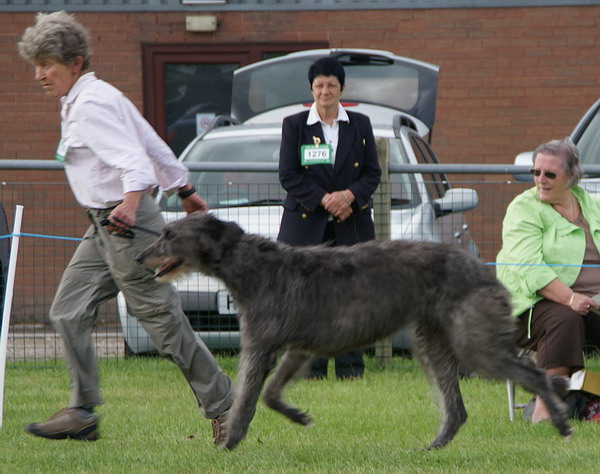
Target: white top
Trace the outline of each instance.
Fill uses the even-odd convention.
[[[327,123],[321,120],[321,118],[317,110],[316,103],[313,103],[310,109],[307,119],[307,125],[312,125],[320,121],[323,130],[324,138],[326,143],[332,145],[332,164],[336,163],[335,162],[336,153],[339,139],[339,121],[349,122],[349,118],[344,108],[338,102],[338,115],[331,126]]]
[[[97,79],[94,73],[90,72],[80,77],[67,94],[61,98],[62,136],[63,151],[66,146],[65,171],[75,197],[82,206],[90,208],[106,208],[114,206],[121,202],[127,192],[148,190],[160,186],[165,192],[183,186],[188,182],[188,169],[179,162],[172,151],[124,94],[107,82]]]

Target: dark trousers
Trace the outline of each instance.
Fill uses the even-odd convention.
[[[558,367],[569,367],[574,372],[584,367],[584,358],[583,354],[586,343],[600,348],[600,314],[590,311],[587,315],[583,316],[564,305],[549,300],[543,299],[533,307],[531,326],[531,337],[528,337],[529,309],[519,317],[517,340],[519,347],[536,351],[537,366],[543,369]]]
[[[358,350],[354,350],[335,357],[335,371],[337,379],[343,379],[359,377],[363,376],[365,368],[362,351]],[[328,358],[316,358],[313,361],[310,369],[306,377],[310,379],[317,379],[326,378],[328,366]],[[323,242],[328,242],[332,247],[337,245],[335,237],[334,224],[332,220],[327,225],[323,239]]]
[[[335,357],[335,374],[338,379],[346,379],[359,377],[363,376],[365,367],[362,352],[359,350],[355,350]],[[313,360],[310,370],[307,375],[307,378],[316,379],[326,378],[328,366],[328,358],[317,358]]]

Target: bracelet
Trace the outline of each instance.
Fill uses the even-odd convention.
[[[196,193],[196,190],[194,186],[192,186],[192,187],[184,191],[180,191],[178,192],[178,196],[182,199],[184,199]]]
[[[347,197],[345,190],[343,190],[341,191],[343,196],[345,200],[349,207],[350,205],[351,207],[351,204]]]
[[[568,306],[571,307],[572,304],[574,299],[575,293],[574,291],[573,291],[571,296],[569,302]]]

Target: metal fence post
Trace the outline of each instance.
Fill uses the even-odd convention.
[[[376,228],[376,238],[379,240],[389,240],[391,233],[390,215],[391,211],[391,190],[389,168],[389,140],[377,139],[376,143],[379,162],[382,172],[381,182],[373,196],[374,219]],[[392,345],[392,337],[390,336],[378,341],[375,345],[375,358],[378,365],[384,366],[391,362],[393,354]]]

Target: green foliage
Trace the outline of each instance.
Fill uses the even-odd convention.
[[[41,369],[25,365],[7,367],[4,407],[4,424],[0,431],[0,472],[32,472],[94,473],[98,472],[171,473],[216,472],[249,473],[313,472],[324,473],[403,472],[593,472],[598,468],[597,449],[600,423],[575,422],[576,432],[572,440],[566,443],[548,423],[533,425],[519,420],[513,423],[508,420],[506,384],[473,378],[462,380],[461,387],[470,418],[451,444],[442,450],[428,451],[424,449],[435,436],[440,415],[434,403],[436,398],[421,371],[408,359],[395,359],[391,367],[381,369],[369,358],[365,379],[347,382],[337,381],[332,377],[324,381],[301,381],[290,387],[286,395],[288,399],[314,416],[314,426],[307,428],[293,424],[260,403],[246,440],[233,452],[220,451],[212,444],[210,424],[199,414],[194,398],[176,367],[162,359],[102,360],[100,364],[105,405],[99,407],[101,438],[98,442],[54,441],[36,438],[22,430],[28,422],[41,421],[65,405],[69,395],[67,374],[63,367]],[[237,358],[222,358],[218,361],[226,372],[235,374]],[[518,390],[517,401],[526,402],[530,395]]]

